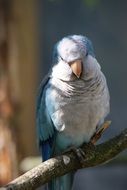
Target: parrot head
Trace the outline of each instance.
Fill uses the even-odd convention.
[[[92,43],[87,37],[80,35],[73,35],[65,37],[56,44],[54,48],[53,57],[53,64],[52,75],[63,80],[72,80],[82,78],[89,78],[88,75],[91,76],[92,72],[92,67],[91,67],[95,61],[96,60],[95,57]]]

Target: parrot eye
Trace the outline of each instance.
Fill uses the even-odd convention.
[[[64,61],[66,63],[68,62],[65,60],[59,55],[62,61]]]

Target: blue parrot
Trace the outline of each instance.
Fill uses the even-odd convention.
[[[101,68],[95,57],[92,43],[87,37],[80,35],[72,35],[65,37],[56,44],[54,48],[52,66],[49,72],[40,85],[37,102],[37,110],[36,115],[38,136],[39,140],[39,144],[41,149],[43,160],[44,161],[52,157],[60,154],[69,148],[74,147],[79,147],[85,142],[89,142],[98,127],[103,123],[105,118],[109,112],[109,93],[106,80],[104,75],[101,70]],[[73,174],[69,173],[69,174],[57,178],[52,180],[48,185],[48,190],[72,190]]]

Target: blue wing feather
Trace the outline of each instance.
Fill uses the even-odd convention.
[[[54,138],[54,134],[55,130],[51,119],[47,109],[46,107],[45,100],[45,94],[48,84],[48,82],[50,78],[47,75],[41,83],[39,89],[37,101],[36,119],[37,125],[37,130],[39,141],[39,145],[40,145],[43,158],[43,160],[48,160],[46,159],[50,158],[53,146],[51,142],[52,142]]]

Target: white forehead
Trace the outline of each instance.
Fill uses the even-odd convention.
[[[71,39],[67,38],[63,38],[59,43],[57,47],[58,54],[66,61],[68,62],[72,61],[76,59],[79,59],[83,57],[83,54],[85,54],[85,49],[83,52],[84,47],[83,49],[81,45],[80,47],[80,43],[79,46],[77,41],[77,43]]]
[[[76,48],[76,43],[72,40],[68,38],[63,38],[59,43],[58,48],[59,46],[59,50],[63,50],[61,48],[67,49],[68,48]]]

